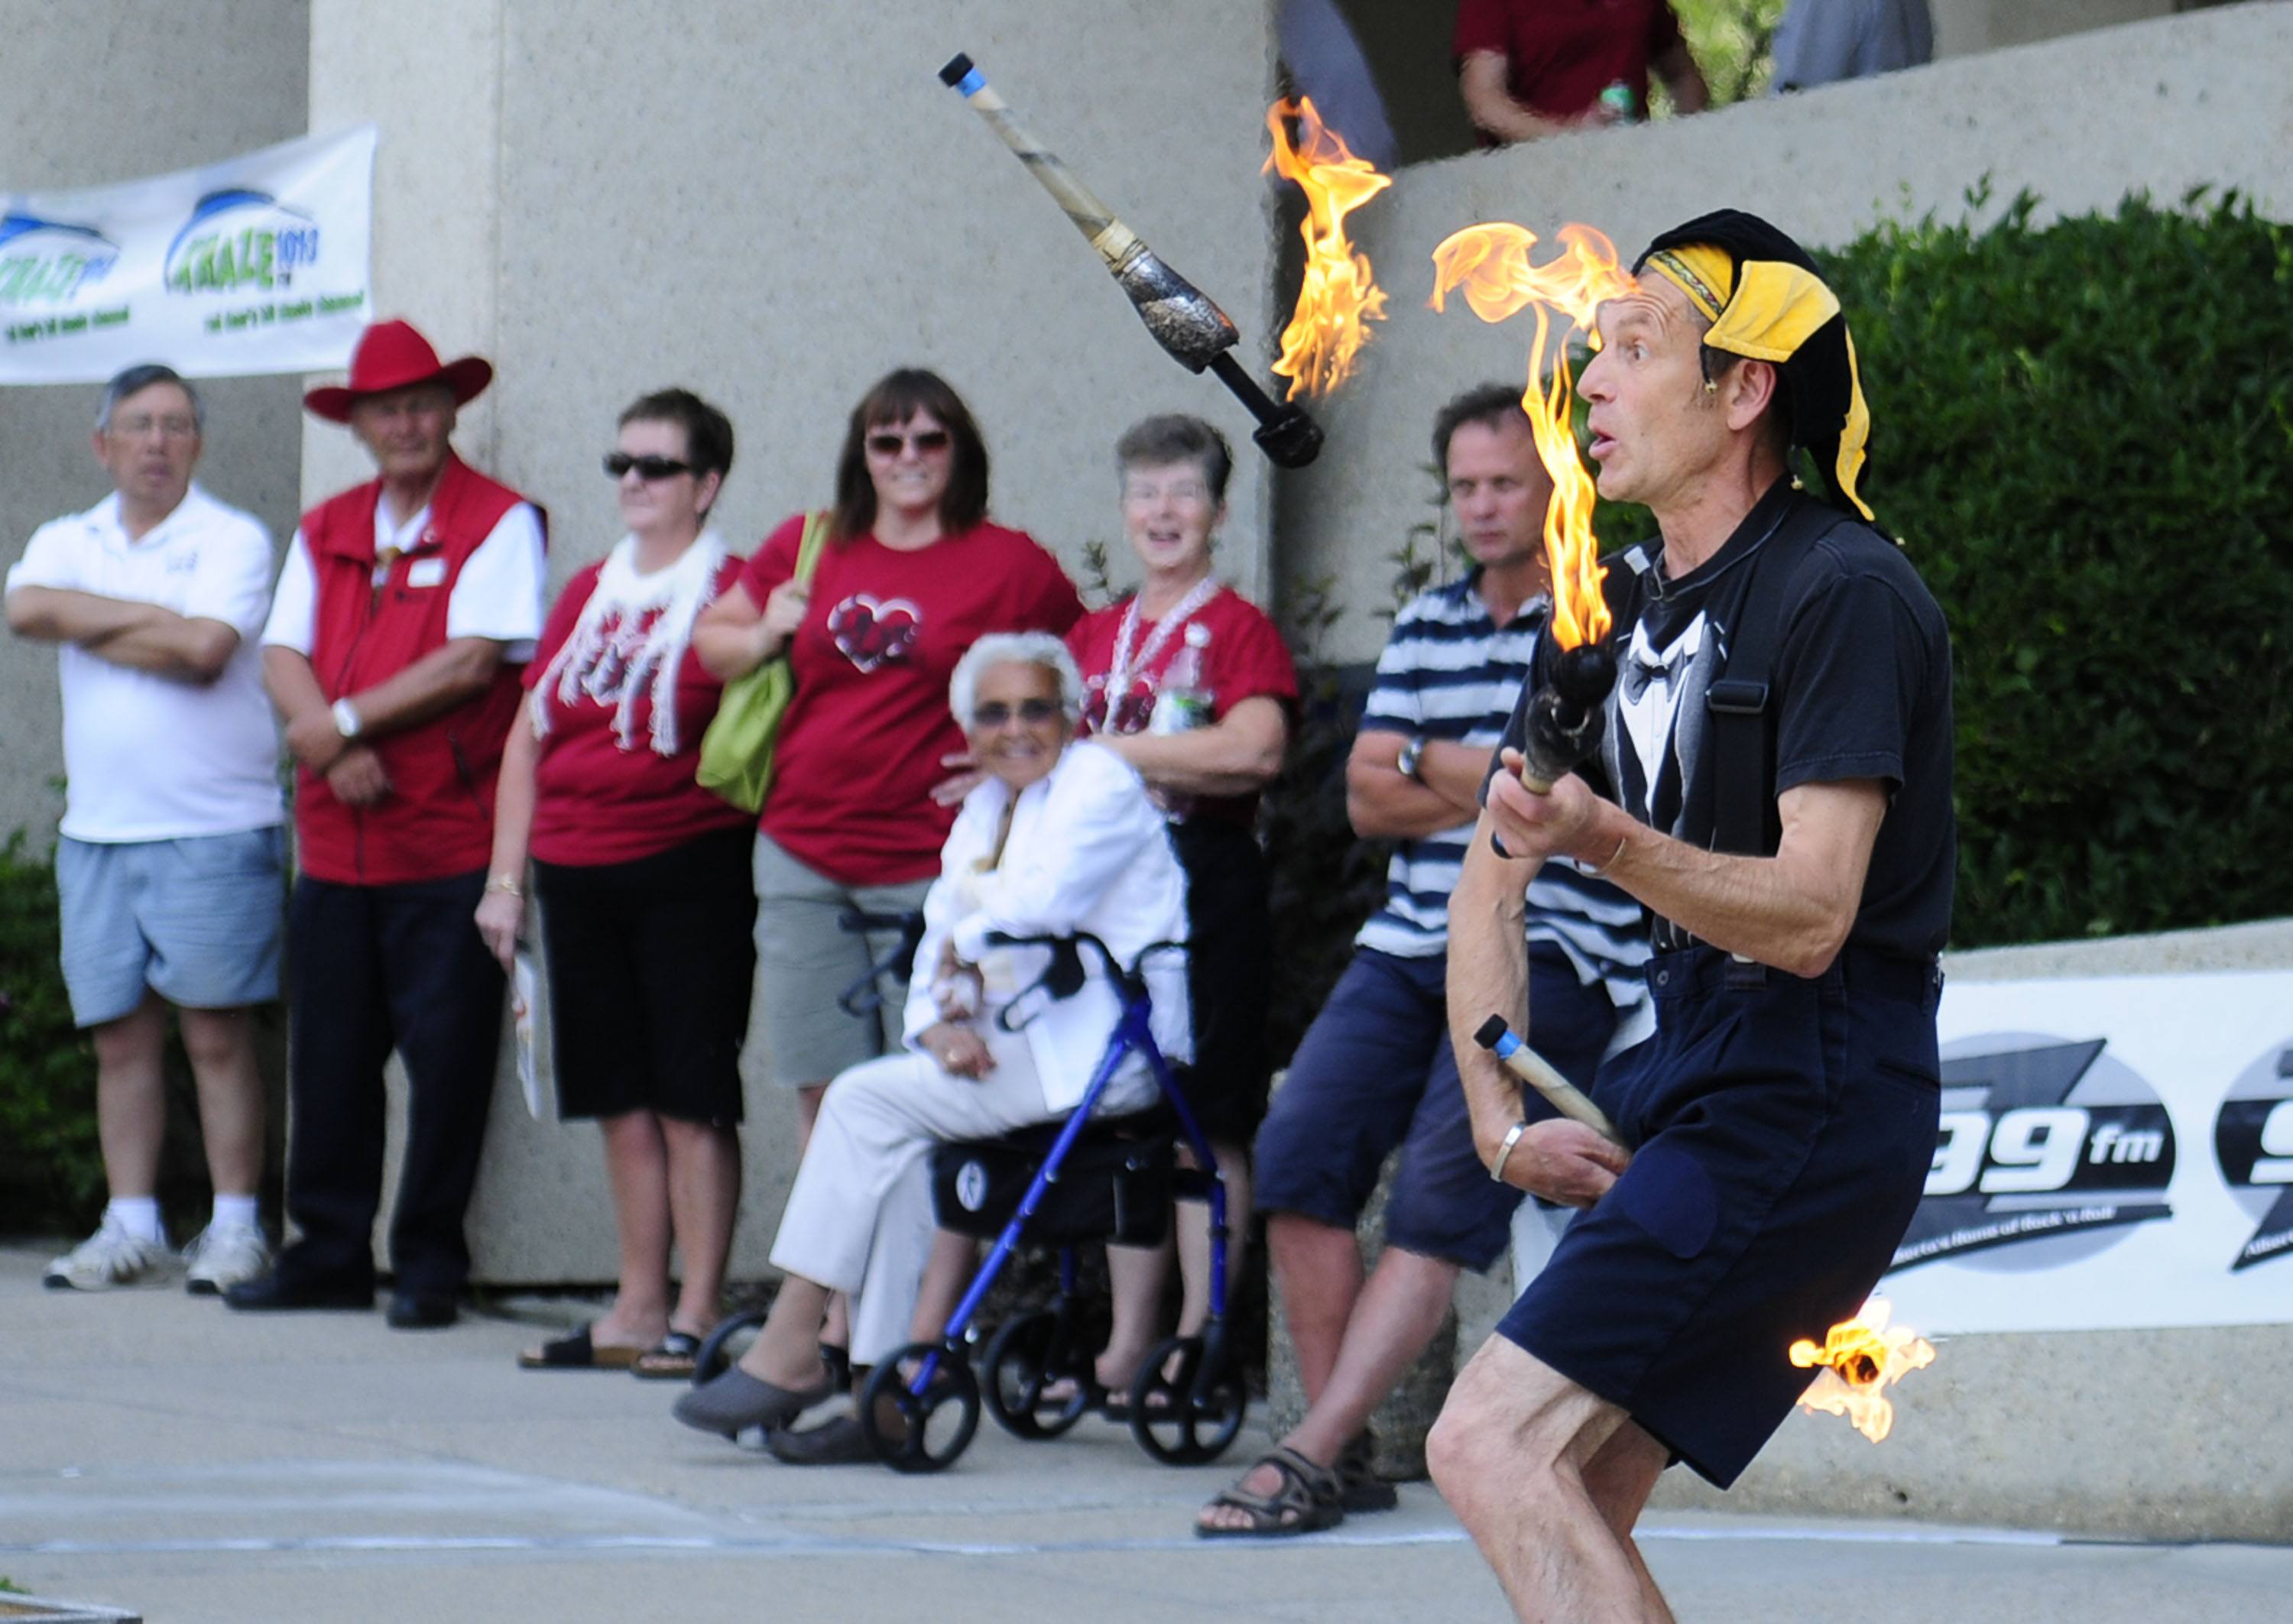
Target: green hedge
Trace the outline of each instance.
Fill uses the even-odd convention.
[[[1868,495],[1884,528],[1901,537],[1949,616],[1955,650],[1960,860],[1953,944],[1961,947],[2195,926],[2293,914],[2293,862],[2285,859],[2293,740],[2293,228],[2259,218],[2240,200],[2192,195],[2173,210],[2131,198],[2116,212],[2034,223],[2037,201],[2025,194],[1991,224],[1890,223],[1822,259],[1853,328],[1875,427]],[[1605,508],[1597,520],[1605,546],[1647,533],[1643,512]]]
[[[94,1121],[93,1044],[74,1026],[59,967],[59,918],[53,869],[28,854],[20,830],[0,847],[0,1233],[68,1227],[88,1216],[102,1203],[104,1179]]]

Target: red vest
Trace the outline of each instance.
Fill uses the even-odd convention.
[[[490,860],[496,778],[506,735],[522,699],[519,667],[505,662],[484,693],[421,724],[368,740],[388,776],[392,793],[375,807],[353,808],[337,800],[322,777],[299,768],[296,813],[299,869],[315,877],[342,884],[390,885],[442,878],[482,869]],[[300,524],[316,576],[315,633],[310,664],[329,701],[370,688],[446,643],[450,598],[464,565],[511,507],[526,498],[450,457],[432,499],[430,521],[411,549],[393,562],[380,587],[376,586],[375,515],[382,488],[379,480],[340,494],[309,512]]]

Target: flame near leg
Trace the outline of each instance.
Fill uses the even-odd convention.
[[[1859,1316],[1831,1327],[1822,1346],[1804,1338],[1794,1342],[1788,1354],[1795,1366],[1818,1369],[1817,1376],[1798,1403],[1810,1411],[1843,1415],[1871,1442],[1881,1442],[1891,1434],[1894,1408],[1882,1390],[1935,1359],[1934,1346],[1905,1328],[1889,1329],[1892,1307],[1884,1299],[1874,1297]]]

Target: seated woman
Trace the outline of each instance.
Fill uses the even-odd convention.
[[[847,1069],[829,1087],[785,1208],[770,1260],[785,1276],[762,1332],[738,1364],[682,1397],[674,1412],[686,1426],[730,1436],[749,1426],[778,1426],[832,1394],[836,1382],[820,1355],[820,1334],[831,1292],[853,1293],[853,1362],[871,1365],[910,1340],[936,1339],[950,1304],[919,1302],[919,1288],[934,1245],[928,1155],[937,1141],[988,1137],[1069,1113],[1079,1102],[1120,1015],[1119,997],[1086,952],[1087,983],[1071,998],[1034,1007],[1040,995],[1023,997],[1048,960],[1045,949],[992,947],[988,936],[1093,933],[1127,964],[1150,943],[1185,938],[1185,885],[1163,820],[1136,773],[1106,747],[1073,740],[1082,691],[1075,663],[1057,636],[1031,633],[981,637],[955,667],[950,702],[986,778],[964,799],[924,905],[926,925],[905,1008],[904,1052]],[[1155,1039],[1174,1061],[1192,1054],[1184,963],[1173,954],[1148,965]],[[1135,1055],[1102,1101],[1108,1111],[1137,1108],[1155,1086]],[[1021,1030],[1007,1033],[996,1018],[1017,1000]]]

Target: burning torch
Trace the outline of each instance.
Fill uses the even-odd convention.
[[[941,70],[942,82],[961,93],[1051,196],[1102,258],[1156,342],[1190,372],[1212,371],[1260,424],[1252,438],[1276,465],[1294,470],[1314,462],[1323,442],[1323,429],[1296,404],[1274,402],[1230,353],[1239,338],[1235,325],[1213,302],[1164,263],[1075,177],[1060,158],[1031,133],[966,54],[958,53]]]

